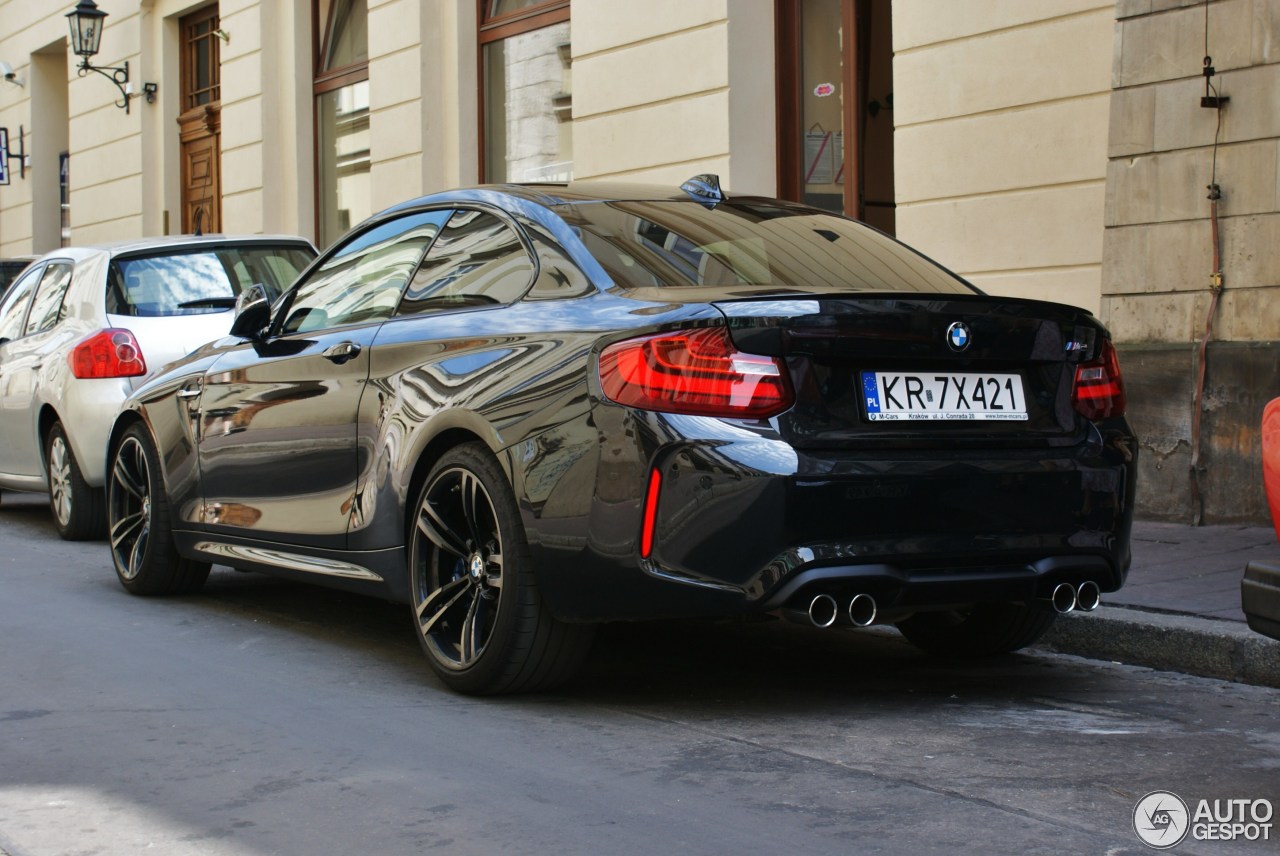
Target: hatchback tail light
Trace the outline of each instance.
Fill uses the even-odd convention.
[[[121,378],[145,375],[147,370],[141,349],[135,337],[128,329],[110,328],[96,333],[77,344],[69,355],[69,362],[74,376],[79,379]]]
[[[627,406],[656,411],[709,416],[765,418],[782,412],[792,405],[794,398],[783,363],[778,359],[738,352],[725,328],[714,327],[652,335],[609,345],[601,354],[599,370],[603,393],[612,401]]]
[[[1076,368],[1073,395],[1073,405],[1076,410],[1090,420],[1122,416],[1126,408],[1126,398],[1123,380],[1116,351],[1110,339],[1103,339],[1101,351],[1095,359],[1079,364]]]

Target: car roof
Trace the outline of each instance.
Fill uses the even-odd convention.
[[[487,202],[506,207],[516,200],[550,208],[570,204],[628,201],[665,201],[696,202],[700,201],[679,187],[649,183],[636,183],[611,180],[586,179],[562,183],[521,183],[481,185],[436,193],[414,198],[390,207],[374,215],[370,220],[375,220],[386,214],[427,206],[464,202]],[[725,200],[760,197],[735,194],[725,191],[722,196]]]
[[[190,235],[176,235],[140,238],[60,248],[43,254],[39,259],[68,258],[78,261],[97,255],[112,257],[138,252],[157,250],[181,250],[251,243],[279,244],[284,243],[303,245],[315,249],[309,241],[299,236],[287,235],[241,235],[211,234],[198,236]]]

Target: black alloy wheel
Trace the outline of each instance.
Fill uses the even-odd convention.
[[[169,503],[163,485],[157,454],[144,426],[137,424],[128,429],[111,455],[107,494],[108,533],[113,561],[120,583],[131,593],[149,595],[184,593],[197,590],[205,583],[211,564],[183,558],[178,554],[172,538]]]
[[[544,606],[537,590],[534,569],[515,501],[502,469],[484,446],[472,443],[451,449],[433,467],[412,509],[408,556],[414,621],[420,642],[434,670],[451,689],[470,694],[490,694],[547,689],[570,679],[586,657],[594,627],[561,623]]]

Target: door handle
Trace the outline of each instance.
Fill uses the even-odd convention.
[[[357,356],[361,351],[361,346],[355,342],[346,341],[332,346],[323,352],[323,356],[327,359],[337,364],[342,364]]]
[[[175,394],[179,399],[191,399],[199,396],[201,391],[198,387],[194,388],[189,388],[181,390]]]

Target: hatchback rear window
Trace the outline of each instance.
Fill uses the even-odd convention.
[[[233,308],[239,294],[254,284],[263,285],[272,300],[284,291],[313,257],[313,252],[299,245],[257,246],[206,247],[196,251],[125,257],[113,260],[108,277],[106,300],[107,313],[117,315],[152,317],[210,313]]]
[[[833,290],[974,293],[971,285],[901,243],[855,221],[803,207],[742,199],[725,201],[712,209],[693,201],[625,201],[567,204],[556,210],[578,232],[584,243],[617,284],[632,288],[666,286],[756,287]]]

